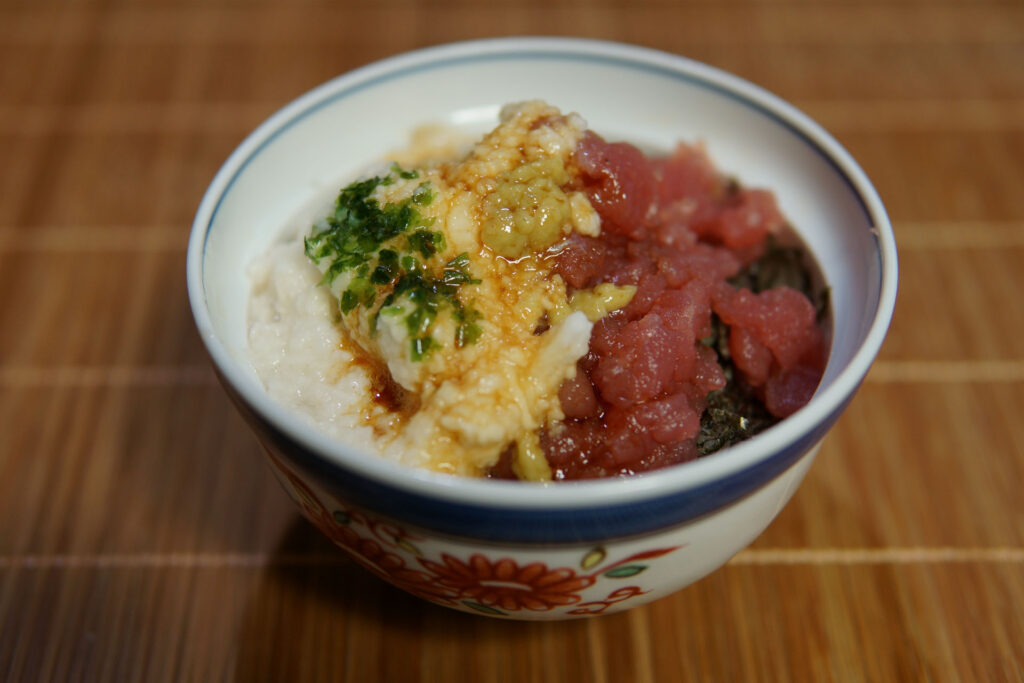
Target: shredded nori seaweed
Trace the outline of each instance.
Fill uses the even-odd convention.
[[[794,246],[789,247],[780,245],[774,236],[769,235],[766,240],[765,253],[758,259],[728,281],[737,288],[746,288],[756,293],[783,286],[787,286],[805,294],[814,306],[820,322],[827,311],[829,304],[829,293],[827,288],[816,288],[805,249]]]
[[[776,423],[778,419],[771,415],[749,387],[739,381],[730,381],[723,389],[712,392],[708,397],[708,404],[701,418],[701,429],[696,440],[697,448],[702,455],[706,455],[749,438]]]
[[[769,413],[752,388],[738,378],[729,348],[729,327],[716,315],[712,315],[712,333],[701,342],[715,351],[727,380],[726,386],[709,394],[696,443],[700,455],[706,455],[749,438],[780,421]],[[805,294],[815,306],[820,321],[828,309],[828,289],[816,289],[805,252],[801,248],[780,246],[773,237],[769,237],[764,255],[728,281],[737,288],[746,288],[756,293],[782,286],[788,286]]]

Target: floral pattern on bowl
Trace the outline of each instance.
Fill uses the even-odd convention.
[[[475,545],[472,550],[458,549],[458,544],[415,534],[404,526],[373,516],[324,494],[317,494],[303,478],[267,449],[269,460],[289,496],[296,502],[304,516],[363,567],[398,588],[439,605],[495,616],[520,616],[529,613],[544,613],[546,618],[596,615],[628,607],[632,599],[652,592],[638,579],[651,565],[651,561],[679,550],[685,544],[643,549],[614,560],[606,546],[595,546],[578,553],[576,566],[559,566],[530,557],[529,547],[513,555],[506,550],[491,556]]]

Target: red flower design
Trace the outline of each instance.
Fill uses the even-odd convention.
[[[440,585],[454,589],[458,598],[473,600],[483,605],[509,611],[524,609],[542,611],[580,602],[579,592],[593,584],[596,578],[590,576],[579,576],[570,568],[549,569],[545,564],[535,562],[521,567],[513,559],[505,558],[493,562],[481,554],[473,554],[467,563],[443,553],[441,563],[420,559],[421,565],[434,575]]]
[[[346,550],[356,562],[379,577],[410,593],[439,604],[453,606],[460,600],[468,607],[493,614],[523,610],[545,611],[574,604],[571,615],[600,614],[613,605],[647,593],[638,586],[626,586],[612,592],[605,599],[580,604],[582,591],[595,584],[600,576],[617,579],[635,576],[648,567],[637,562],[656,558],[676,550],[679,546],[642,551],[587,574],[580,575],[570,568],[549,569],[546,564],[534,562],[521,566],[510,557],[493,561],[481,554],[473,554],[467,562],[443,553],[440,562],[417,558],[425,571],[409,566],[401,551],[419,555],[419,551],[409,540],[419,540],[399,526],[379,520],[343,506],[332,514],[303,480],[268,449],[267,454],[305,516],[336,544]],[[585,557],[582,566],[588,570],[603,563],[605,556],[604,549],[595,549]]]
[[[341,519],[352,520],[348,523],[340,521],[323,506],[313,492],[294,472],[271,453],[267,451],[274,465],[291,485],[295,498],[305,517],[336,544],[346,550],[356,562],[379,577],[409,592],[428,600],[447,605],[453,605],[454,590],[434,582],[433,577],[419,570],[408,567],[404,559],[395,553],[389,552],[377,541],[360,535],[352,526],[370,526],[364,516],[352,510],[343,511]],[[396,528],[393,532],[396,539],[413,537]]]
[[[343,543],[331,533],[335,523],[327,509],[321,504],[317,497],[301,478],[269,450],[269,449],[263,448],[277,472],[285,478],[290,485],[293,499],[298,505],[303,515],[322,531],[338,543]]]
[[[638,586],[628,586],[618,589],[609,594],[605,599],[591,602],[583,603],[567,613],[571,615],[585,615],[602,614],[610,607],[615,604],[637,596],[646,594],[650,592],[641,590]]]
[[[446,605],[451,605],[456,592],[445,586],[441,585],[425,572],[408,567],[404,559],[397,554],[389,552],[372,539],[360,538],[356,544],[344,546],[358,563],[379,577],[398,587],[425,599]]]

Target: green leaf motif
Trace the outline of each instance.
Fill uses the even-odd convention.
[[[422,552],[413,544],[405,538],[395,537],[395,542],[397,546],[416,556],[422,556]]]
[[[351,523],[351,519],[349,515],[343,511],[339,510],[335,510],[332,514],[333,519],[340,524],[347,525]]]
[[[462,603],[465,606],[484,614],[503,616],[507,616],[507,613],[492,607],[476,602],[467,600],[463,600]]]
[[[647,565],[626,565],[612,569],[604,573],[604,576],[610,578],[625,578],[634,576],[642,572],[647,569]]]
[[[590,570],[602,562],[606,557],[606,550],[602,547],[598,546],[589,551],[584,557],[581,563],[581,568],[584,570]]]

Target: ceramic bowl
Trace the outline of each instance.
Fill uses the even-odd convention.
[[[888,326],[896,297],[896,253],[891,226],[876,191],[848,153],[816,123],[780,99],[739,78],[682,57],[626,45],[581,40],[527,38],[458,43],[400,55],[345,74],[305,94],[269,118],[238,147],[213,180],[195,216],[188,253],[188,287],[195,320],[224,387],[253,428],[283,486],[306,517],[368,570],[406,591],[444,606],[506,618],[551,619],[610,613],[664,596],[712,572],[759,535],[791,496],[810,465],[825,434],[847,405],[876,355]],[[670,150],[677,141],[703,141],[716,165],[746,185],[769,188],[820,263],[831,292],[834,332],[829,362],[815,397],[797,413],[749,441],[692,462],[633,478],[541,485],[461,478],[405,468],[331,440],[267,396],[246,355],[247,265],[271,243],[292,215],[330,185],[339,187],[387,151],[402,147],[415,127],[435,121],[476,133],[492,128],[504,103],[537,98],[582,115],[605,138],[628,140],[648,150]]]

